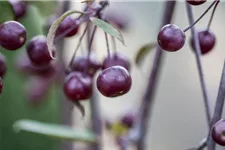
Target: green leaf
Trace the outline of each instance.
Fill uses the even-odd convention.
[[[0,15],[1,13],[0,18],[0,23],[2,23],[9,20],[13,20],[14,18],[14,13],[12,7],[12,5],[7,1],[0,1]]]
[[[97,137],[90,131],[86,130],[74,130],[71,128],[67,126],[63,126],[61,125],[44,123],[36,121],[28,120],[18,120],[13,126],[14,131],[16,132],[20,132],[21,130],[34,133],[43,135],[55,138],[66,140],[71,140],[75,141],[88,142],[92,143],[96,142]]]
[[[122,35],[120,31],[116,30],[112,25],[102,20],[95,17],[91,17],[90,20],[97,26],[107,33],[118,39],[121,43],[122,42],[123,45],[125,45],[125,43]]]
[[[158,45],[155,43],[149,43],[151,44],[147,44],[141,47],[138,51],[135,59],[135,63],[139,66],[143,61],[145,57],[146,57],[149,52],[152,52],[150,51]]]
[[[51,26],[47,35],[47,43],[49,52],[51,57],[54,58],[53,54],[52,53],[52,52],[55,48],[54,44],[55,34],[59,26],[63,20],[67,17],[72,14],[79,13],[79,14],[83,14],[85,13],[78,11],[74,10],[72,11],[68,11],[66,12],[55,21]]]

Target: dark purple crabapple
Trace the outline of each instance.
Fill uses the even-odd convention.
[[[14,21],[7,21],[0,25],[0,45],[4,48],[10,50],[14,50],[18,49],[22,47],[26,41],[26,30],[24,26],[18,22]]]
[[[112,66],[121,66],[128,70],[129,72],[130,70],[130,64],[129,60],[126,56],[121,53],[117,52],[113,53],[110,53],[110,57],[106,57],[103,62],[102,68],[104,69],[108,68]]]
[[[225,120],[223,119],[220,120],[212,127],[211,134],[213,140],[218,144],[222,146],[225,146]]]
[[[61,23],[56,32],[56,37],[63,35],[65,32],[68,32],[65,36],[66,37],[70,37],[75,35],[75,33],[76,35],[79,29],[79,24],[77,19],[74,19],[69,16],[70,17],[66,17]],[[69,31],[71,28],[71,31],[69,32]]]
[[[47,36],[42,35],[39,35],[35,36],[29,41],[26,50],[27,48],[27,53],[30,59],[33,64],[39,67],[45,67],[49,65],[51,63],[52,59],[48,50],[47,42],[46,37]]]
[[[186,0],[187,2],[188,3],[192,5],[200,5],[206,2],[206,0]]]
[[[215,45],[216,41],[216,38],[213,32],[209,30],[200,30],[202,31],[198,31],[199,42],[201,50],[201,53],[204,54],[205,54],[211,51]],[[191,45],[194,50],[195,48],[194,44],[194,40],[192,37],[191,40]]]
[[[90,76],[94,76],[94,75],[101,67],[101,65],[94,56],[90,56],[90,58],[88,61],[88,56],[78,56],[74,58],[71,65],[71,69],[72,71],[76,71],[86,73],[90,75]]]
[[[3,78],[5,74],[6,70],[6,61],[5,56],[0,53],[0,77]]]
[[[164,50],[171,52],[177,51],[181,49],[184,45],[185,44],[186,36],[184,32],[177,26],[173,24],[168,24],[164,26],[163,26],[158,34],[158,43],[160,47]]]
[[[15,17],[15,20],[19,20],[18,19],[23,17],[23,15],[24,17],[27,11],[27,5],[25,1],[15,0],[11,0],[9,1],[13,8],[14,13]]]
[[[120,96],[125,94],[129,91],[131,87],[132,81],[131,77],[129,73],[124,67],[120,66],[113,66],[111,67],[110,67],[101,71],[97,78],[97,87],[101,94],[107,97],[115,97]]]
[[[92,93],[92,87],[93,83],[91,76],[88,75],[84,73],[80,72],[72,72],[66,76],[64,83],[64,92],[67,97],[72,101],[76,101],[85,100],[91,97]]]

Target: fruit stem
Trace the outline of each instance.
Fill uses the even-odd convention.
[[[215,12],[216,9],[220,1],[221,0],[217,0],[212,12],[209,22],[207,28],[207,32],[209,30],[214,16]]]
[[[117,51],[117,47],[116,42],[114,36],[111,36],[112,46],[114,51]]]
[[[207,119],[208,126],[210,127],[211,116],[209,100],[206,88],[206,85],[203,73],[203,70],[201,60],[201,50],[199,42],[198,34],[195,29],[195,27],[192,27],[191,29],[191,33],[194,40],[194,46],[196,58],[198,70],[200,81],[201,86],[204,99],[205,110]],[[188,16],[189,24],[193,24],[194,21],[192,9],[191,4],[190,6],[187,2],[186,4],[187,14]]]
[[[184,32],[188,31],[190,29],[197,23],[206,15],[204,14],[208,14],[207,13],[213,6],[217,1],[218,0],[213,1],[213,2],[203,13],[200,17],[189,26],[185,29],[182,31]],[[187,2],[185,3],[189,5],[191,5],[187,3]]]
[[[106,44],[107,50],[108,58],[110,58],[110,50],[109,46],[108,37],[106,32],[104,32],[105,36]]]
[[[87,24],[84,31],[83,32],[80,38],[79,37],[79,41],[75,49],[71,60],[70,59],[69,67],[69,71],[72,64],[73,60],[75,57],[79,47],[80,47],[82,40],[84,37],[84,36],[88,29],[88,22]]]
[[[215,123],[221,119],[223,110],[225,95],[225,60],[224,62],[223,69],[221,77],[220,84],[218,92],[217,99],[215,106],[214,113],[210,126],[211,127],[210,129],[211,129]],[[214,150],[215,148],[215,143],[211,137],[210,132],[210,130],[209,130],[208,138],[207,141],[207,145],[209,150]]]
[[[97,26],[94,26],[94,28],[91,35],[88,46],[88,58],[89,56],[90,55],[93,42],[94,38],[96,32]]]
[[[148,132],[149,126],[149,120],[151,116],[152,113],[151,112],[153,107],[154,101],[154,97],[157,86],[157,82],[159,77],[159,75],[161,68],[163,57],[163,53],[162,49],[158,46],[156,52],[153,64],[153,66],[150,73],[147,87],[143,97],[139,115],[137,122],[135,122],[134,127],[131,131],[131,132],[138,133],[134,135],[137,135],[137,145],[136,145],[138,150],[145,150],[145,139]],[[171,21],[173,15],[176,2],[177,1],[166,1],[164,16],[163,18],[162,25],[160,28],[166,24],[169,24]]]
[[[186,149],[189,150],[202,150],[206,147],[207,143],[206,145],[207,138],[205,138],[207,137],[203,138],[195,148]]]

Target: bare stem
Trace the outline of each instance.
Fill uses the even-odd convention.
[[[193,21],[193,23],[185,29],[182,31],[184,32],[188,31],[190,29],[204,17],[207,13],[213,6],[216,2],[216,0],[203,12],[203,14],[195,21]],[[190,5],[191,4],[186,3],[186,5]],[[190,7],[191,7],[192,6],[190,6]]]
[[[207,139],[205,136],[205,138],[201,140],[199,144],[194,148],[186,149],[189,150],[202,150],[207,146],[206,141],[207,143]]]
[[[94,38],[96,32],[97,26],[94,26],[94,28],[92,32],[88,46],[88,55],[89,57],[90,53],[92,45]]]
[[[198,34],[195,29],[195,27],[192,27],[191,29],[191,33],[194,40],[195,53],[196,57],[197,64],[198,70],[201,86],[202,91],[204,99],[205,110],[207,119],[208,126],[210,127],[211,115],[210,110],[210,106],[207,92],[206,87],[205,80],[204,78],[202,65],[201,60],[201,51],[199,41]],[[187,12],[188,16],[189,24],[193,24],[194,20],[192,9],[192,8],[187,2],[186,4]]]
[[[110,50],[109,46],[108,37],[106,32],[104,32],[105,36],[106,44],[107,49],[108,59],[110,56]]]
[[[209,22],[207,28],[207,30],[209,30],[214,16],[216,9],[220,1],[221,0],[217,0],[212,12]]]
[[[216,122],[220,120],[222,115],[224,103],[225,97],[225,61],[224,64],[221,78],[220,83],[219,89],[217,97],[216,105],[215,106],[214,113],[211,123],[210,127],[212,127],[209,129],[211,129]],[[215,143],[212,139],[210,135],[210,130],[209,131],[208,138],[207,142],[208,150],[215,150]]]
[[[138,124],[134,126],[138,126],[137,131],[138,129],[138,135],[139,135],[137,143],[137,149],[140,150],[145,150],[145,138],[149,128],[149,120],[151,116],[151,109],[153,106],[154,100],[154,96],[157,84],[162,63],[163,55],[162,49],[158,46],[155,56],[153,64],[153,67],[150,74],[147,87],[143,98],[140,110],[139,119],[136,124]],[[175,6],[176,2],[177,1],[166,1],[165,10],[163,19],[161,27],[162,26],[164,26],[166,24],[170,23],[171,21]]]

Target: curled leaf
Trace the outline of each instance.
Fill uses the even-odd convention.
[[[141,47],[138,51],[135,59],[135,63],[139,66],[143,61],[145,57],[146,57],[149,52],[152,52],[150,51],[158,45],[155,43],[149,43],[151,44],[147,44]]]
[[[55,48],[54,44],[55,34],[62,21],[67,17],[72,14],[78,13],[80,14],[84,14],[84,13],[79,11],[73,10],[72,11],[68,11],[66,12],[55,21],[51,26],[47,35],[47,43],[49,52],[51,57],[54,58],[53,54],[52,53],[52,52]]]
[[[125,45],[124,39],[120,31],[115,29],[112,25],[102,20],[95,17],[90,17],[90,19],[92,22],[94,24],[98,27],[102,29],[104,31],[117,39],[121,42],[122,42],[123,45]]]
[[[83,118],[85,115],[85,109],[83,105],[78,101],[73,103],[75,104],[75,106],[79,109],[82,115]]]
[[[59,139],[68,140],[79,141],[84,142],[95,143],[97,139],[97,138],[91,131],[87,130],[73,129],[67,126],[60,125],[56,124],[44,123],[32,120],[27,120],[23,119],[25,120],[20,120],[15,122],[13,126],[14,131],[17,132],[24,131],[33,133],[47,136]]]

